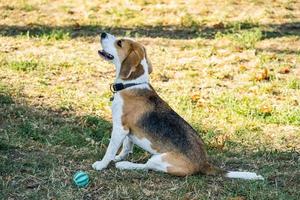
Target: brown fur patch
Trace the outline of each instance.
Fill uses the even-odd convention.
[[[163,156],[162,160],[165,162],[166,162],[172,166],[167,167],[167,172],[170,174],[177,176],[184,176],[191,175],[197,172],[198,172],[198,167],[196,163],[190,162],[192,161],[185,156],[180,153],[174,152],[170,152]]]
[[[157,152],[167,152],[166,148],[171,149],[166,147],[168,146],[162,146],[156,139],[151,137],[148,133],[147,134],[141,125],[140,127],[139,120],[145,113],[146,113],[152,110],[153,110],[153,106],[150,101],[149,103],[149,98],[153,93],[153,91],[149,93],[144,93],[144,95],[141,95],[141,91],[135,90],[132,90],[128,91],[123,91],[120,93],[123,99],[123,109],[122,122],[123,126],[130,129],[130,133],[135,135],[136,137],[140,139],[147,138],[151,143],[151,148],[155,150]]]
[[[149,61],[147,57],[145,48],[140,44],[131,40],[126,39],[122,39],[121,42],[121,47],[115,44],[115,46],[117,49],[118,55],[121,62],[121,68],[120,73],[119,75],[122,80],[131,80],[135,79],[143,74],[144,72],[143,66],[141,64],[142,59],[145,58],[147,62],[148,66],[148,70],[150,74],[152,71],[152,65],[150,61]]]
[[[204,174],[207,175],[217,175],[221,174],[222,175],[226,173],[227,173],[227,171],[219,168],[207,162],[203,163],[200,167],[199,171]]]
[[[137,96],[134,91],[123,91],[120,93],[121,95],[124,103],[123,108],[122,122],[124,127],[127,127],[131,129],[131,130],[135,130],[135,136],[136,136],[141,139],[145,137],[142,131],[138,130],[138,127],[136,127],[137,122],[143,113],[147,112],[147,110],[151,109],[149,104],[145,103],[145,97],[141,96]]]

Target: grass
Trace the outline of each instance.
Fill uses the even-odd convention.
[[[42,38],[46,40],[68,40],[70,37],[69,33],[61,30],[41,30],[38,34],[34,32],[32,34],[31,31],[27,31],[25,35],[26,35],[27,38],[34,38],[38,37]]]
[[[260,41],[262,38],[262,32],[259,28],[256,28],[252,29],[244,31],[234,31],[234,33],[230,34],[221,34],[223,33],[217,34],[217,37],[226,37],[233,41],[237,47],[247,49],[251,49],[255,48],[256,43]],[[239,26],[241,26],[240,24]]]
[[[25,60],[27,61],[13,61],[9,63],[7,63],[8,66],[7,67],[17,71],[29,71],[36,70],[38,66],[38,63],[34,61],[29,61]]]
[[[216,2],[204,1],[200,4],[191,1],[167,3],[163,1],[154,2],[141,0],[129,2],[125,5],[122,1],[90,2],[73,0],[67,2],[0,0],[0,199],[236,199],[299,199],[300,121],[300,56],[299,3],[295,1],[232,1]],[[91,169],[91,164],[103,156],[108,145],[111,129],[110,92],[108,83],[114,80],[114,67],[98,57],[97,52],[99,45],[99,36],[100,31],[108,31],[122,37],[132,37],[145,45],[154,68],[151,78],[152,84],[164,99],[197,130],[205,142],[212,162],[225,169],[254,171],[264,176],[266,181],[246,181],[196,175],[183,178],[179,178],[156,172],[117,171],[112,163],[106,171],[98,172]],[[76,188],[72,182],[72,176],[79,169],[89,173],[92,183],[86,188]],[[136,147],[128,160],[144,163],[150,155]]]

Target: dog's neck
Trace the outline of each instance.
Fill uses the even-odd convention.
[[[114,82],[115,84],[118,83],[126,84],[137,83],[135,84],[149,83],[149,76],[148,69],[148,65],[145,59],[144,58],[141,62],[142,67],[143,65],[144,72],[143,74],[135,79],[129,80],[125,80],[121,79],[119,75],[121,64],[120,65],[116,67],[117,71],[117,76]]]

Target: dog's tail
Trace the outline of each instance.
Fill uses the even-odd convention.
[[[231,178],[243,179],[248,180],[264,180],[264,178],[260,175],[255,174],[257,173],[249,172],[229,171],[224,170],[213,165],[209,163],[206,163],[203,167],[202,165],[200,172],[207,175],[220,175],[224,177]]]
[[[260,175],[255,174],[257,173],[251,172],[245,172],[233,171],[229,171],[223,176],[230,178],[236,178],[250,180],[264,180],[264,178]]]

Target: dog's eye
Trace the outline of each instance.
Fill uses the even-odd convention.
[[[123,41],[119,40],[118,39],[117,44],[119,47],[122,47],[122,42]]]

